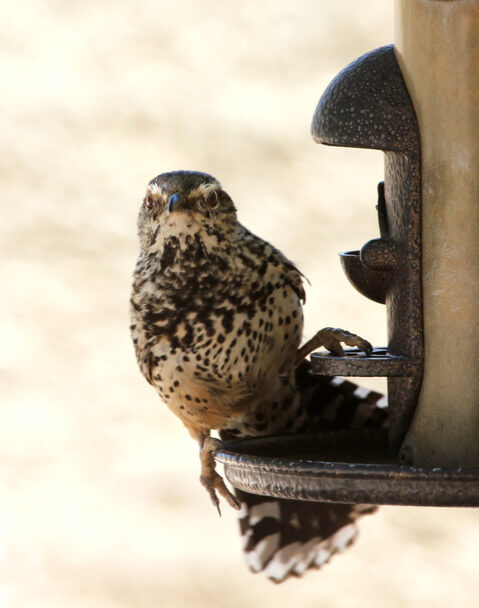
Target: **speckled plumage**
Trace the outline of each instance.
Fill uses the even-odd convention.
[[[272,579],[278,581],[324,562],[335,552],[350,543],[357,531],[353,520],[372,509],[347,505],[291,505],[289,501],[260,498],[240,492],[233,496],[215,470],[210,430],[217,429],[224,438],[317,430],[334,422],[347,424],[354,419],[382,424],[385,416],[377,416],[376,401],[382,396],[368,391],[356,396],[354,384],[329,378],[315,379],[298,366],[309,352],[322,345],[337,353],[341,351],[340,340],[369,351],[369,343],[343,330],[324,328],[300,349],[303,326],[302,304],[305,298],[302,273],[280,251],[248,230],[238,222],[234,203],[215,178],[200,172],[178,171],[159,175],[148,184],[138,219],[140,253],[135,271],[131,301],[131,332],[140,369],[168,406],[182,421],[201,447],[202,482],[216,507],[219,493],[234,507],[242,506],[241,527],[250,566],[254,571],[265,570]]]
[[[302,303],[305,298],[300,271],[275,248],[250,232],[238,222],[232,201],[213,177],[202,173],[176,172],[159,176],[150,183],[146,197],[152,197],[154,205],[150,211],[144,203],[140,212],[139,229],[142,248],[135,272],[131,303],[132,333],[141,370],[175,414],[179,416],[192,435],[198,439],[212,429],[239,429],[252,432],[273,432],[276,415],[269,409],[276,391],[282,399],[288,382],[287,372],[291,369],[301,340],[303,324]],[[168,201],[175,193],[184,198],[183,208],[168,211]],[[218,192],[219,202],[214,210],[205,202],[209,192]]]

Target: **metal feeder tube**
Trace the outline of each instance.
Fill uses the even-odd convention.
[[[379,237],[340,256],[347,278],[364,296],[387,306],[388,344],[367,356],[347,350],[341,357],[317,353],[311,355],[312,372],[320,375],[388,376],[389,429],[346,431],[339,429],[308,435],[278,437],[231,442],[216,454],[231,484],[245,491],[292,499],[355,503],[455,506],[479,506],[479,159],[479,0],[395,0],[396,45],[373,50],[346,67],[329,85],[320,100],[313,117],[312,132],[315,141],[330,145],[379,149],[385,153],[385,176],[378,188]]]

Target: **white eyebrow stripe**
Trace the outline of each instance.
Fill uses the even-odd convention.
[[[151,184],[148,184],[146,188],[146,192],[147,196],[151,196],[154,200],[158,200],[162,199],[162,192],[159,186],[155,183]]]
[[[189,198],[194,198],[200,196],[205,198],[213,191],[222,188],[218,182],[212,183],[203,183],[194,189],[189,192]]]

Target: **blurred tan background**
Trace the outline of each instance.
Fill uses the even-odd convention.
[[[382,154],[314,145],[308,133],[311,117],[320,94],[340,69],[363,53],[393,40],[391,0],[277,1],[216,2],[212,0],[120,1],[5,0],[0,7],[0,136],[3,152],[0,162],[2,270],[0,377],[2,388],[0,415],[0,606],[34,608],[151,608],[269,606],[333,607],[372,606],[477,606],[479,511],[387,507],[364,522],[357,546],[319,571],[279,587],[249,573],[242,559],[235,515],[227,510],[219,520],[198,482],[197,447],[143,379],[136,366],[128,330],[128,303],[131,275],[137,253],[136,216],[146,182],[161,171],[184,168],[205,170],[217,176],[236,201],[242,222],[283,250],[309,277],[306,338],[323,325],[339,325],[359,333],[381,346],[385,342],[384,309],[358,295],[344,278],[336,254],[378,235],[375,212],[376,184],[382,177]]]

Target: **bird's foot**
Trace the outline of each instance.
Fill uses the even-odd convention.
[[[200,480],[202,484],[208,492],[213,505],[217,508],[219,514],[221,515],[220,505],[219,501],[218,494],[222,496],[232,508],[239,510],[241,505],[237,498],[230,492],[221,476],[216,472],[215,467],[214,452],[223,445],[220,441],[211,437],[206,437],[201,445],[200,459],[201,461],[201,473]]]
[[[320,347],[324,347],[336,356],[342,356],[344,353],[341,342],[349,346],[356,347],[367,354],[372,352],[372,345],[366,340],[357,335],[345,330],[337,328],[327,327],[320,330],[298,350],[295,365],[299,365],[304,359],[309,354]]]

